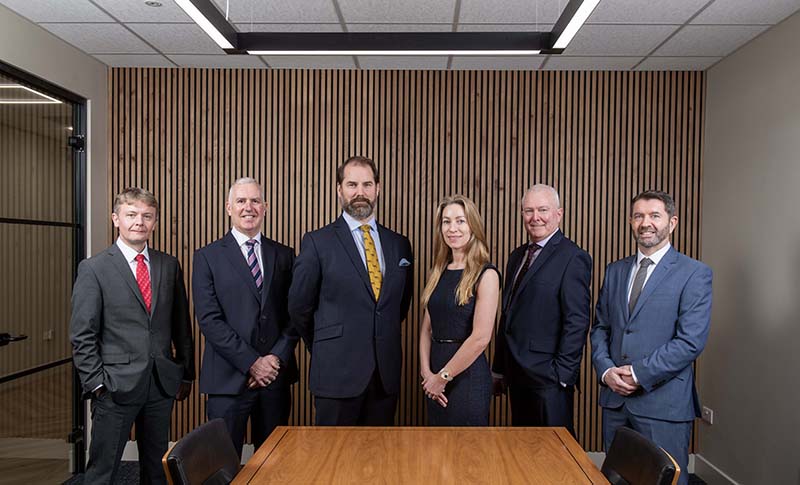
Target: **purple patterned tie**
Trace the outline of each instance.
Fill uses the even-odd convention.
[[[253,277],[259,293],[262,289],[263,283],[263,279],[262,275],[255,252],[255,246],[258,242],[252,238],[244,243],[248,246],[247,259],[247,263],[250,269],[251,274]]]

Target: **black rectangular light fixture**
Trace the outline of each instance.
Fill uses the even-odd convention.
[[[570,0],[557,21],[552,31],[546,32],[384,32],[297,33],[238,32],[216,7],[211,0],[174,0],[227,54],[314,56],[324,55],[435,56],[451,55],[470,56],[527,56],[541,54],[560,54],[566,47],[597,5],[600,0]]]

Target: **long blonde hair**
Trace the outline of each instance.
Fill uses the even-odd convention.
[[[452,260],[452,251],[445,241],[441,230],[442,226],[443,211],[448,205],[457,204],[463,208],[472,236],[465,249],[466,261],[465,267],[456,290],[456,301],[458,305],[466,305],[474,294],[477,281],[485,265],[489,260],[489,251],[486,241],[483,220],[474,203],[467,197],[460,195],[453,195],[442,200],[438,207],[435,223],[436,229],[436,234],[434,242],[434,260],[422,297],[422,308],[426,309],[432,295],[446,267]]]

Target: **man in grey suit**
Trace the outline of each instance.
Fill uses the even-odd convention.
[[[694,383],[692,364],[703,350],[709,333],[712,293],[712,273],[709,267],[676,251],[669,243],[669,237],[678,222],[672,197],[661,191],[646,191],[633,198],[630,223],[638,248],[637,254],[613,263],[607,267],[596,310],[596,318],[591,334],[593,364],[601,381],[600,404],[603,408],[603,438],[607,451],[618,427],[627,426],[639,432],[671,454],[681,467],[680,484],[688,483],[688,449],[693,419],[700,416],[700,407]]]
[[[112,220],[120,233],[116,243],[95,256],[80,263],[73,291],[70,327],[74,364],[86,394],[92,397],[92,431],[89,462],[85,478],[87,484],[114,483],[122,454],[132,426],[135,421],[140,467],[140,483],[166,484],[166,478],[160,461],[168,446],[170,415],[174,399],[184,400],[190,391],[194,375],[193,341],[182,271],[176,258],[147,247],[158,217],[158,204],[151,192],[138,188],[128,188],[115,197]]]

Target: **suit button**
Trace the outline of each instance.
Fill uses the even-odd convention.
[[[629,329],[628,329],[626,330],[625,331],[626,334],[630,334],[633,332]]]
[[[266,343],[266,339],[264,338],[259,338],[259,342],[263,344],[264,343]]]
[[[153,353],[150,353],[150,357],[153,358],[157,357],[156,356],[155,352],[151,352]]]
[[[261,319],[262,322],[265,322],[269,319],[265,316],[262,316]]]
[[[627,361],[628,360],[628,356],[625,354],[626,355],[622,355],[622,359]]]

